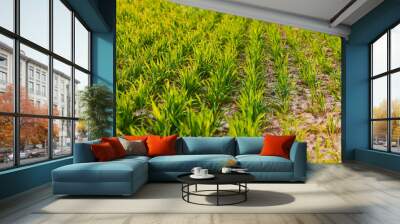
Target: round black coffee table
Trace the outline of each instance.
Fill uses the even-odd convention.
[[[177,180],[182,183],[182,199],[189,203],[201,205],[215,205],[219,206],[228,205],[232,205],[244,202],[247,200],[247,193],[249,190],[246,184],[255,180],[254,176],[250,174],[237,173],[221,174],[223,173],[212,174],[216,176],[211,179],[194,179],[190,177],[191,173],[188,174],[184,174],[177,177]],[[216,197],[216,204],[207,204],[197,203],[190,200],[190,196]],[[231,197],[234,196],[241,196],[239,200],[229,203],[220,203],[221,197]],[[213,190],[198,190],[197,185],[215,185],[217,189]],[[228,190],[220,189],[220,185],[234,185],[238,186],[238,190]],[[190,186],[195,186],[195,190],[190,192]],[[215,194],[205,194],[210,192],[215,192]]]

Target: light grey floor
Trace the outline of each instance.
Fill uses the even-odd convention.
[[[223,223],[236,224],[241,223],[245,224],[262,223],[302,223],[306,224],[321,223],[358,223],[362,224],[367,223],[378,223],[383,224],[400,223],[400,175],[360,164],[350,164],[341,165],[310,165],[309,178],[308,182],[316,183],[323,186],[349,202],[354,200],[363,202],[368,205],[358,214],[150,214],[37,214],[33,213],[38,207],[53,200],[49,186],[43,186],[29,192],[24,193],[12,198],[0,202],[0,223],[27,223],[31,224],[70,223],[79,223],[90,224],[94,223],[117,224],[128,224],[132,223],[145,224],[192,224],[216,224]]]

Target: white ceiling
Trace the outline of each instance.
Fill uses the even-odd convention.
[[[262,8],[273,9],[280,11],[284,11],[290,13],[320,19],[329,20],[338,12],[350,2],[350,0],[226,0],[229,2],[244,4]]]
[[[169,0],[177,3],[237,15],[285,25],[289,25],[331,34],[346,37],[350,34],[350,26],[374,8],[380,4],[384,0]]]

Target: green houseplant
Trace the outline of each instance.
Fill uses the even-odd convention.
[[[88,131],[88,135],[89,139],[95,139],[107,136],[111,136],[109,130],[112,125],[112,119],[114,103],[113,95],[109,88],[104,85],[100,84],[96,84],[89,87],[86,87],[84,91],[81,92],[80,97],[80,105],[83,110],[82,117],[87,125]]]

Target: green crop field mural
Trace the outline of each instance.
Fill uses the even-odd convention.
[[[308,161],[319,163],[336,163],[341,161],[340,149],[341,75],[340,67],[341,47],[340,38],[310,31],[179,5],[163,0],[117,0],[117,133],[134,135],[147,134],[191,136],[261,136],[266,133],[279,134],[295,134],[297,139],[308,143]]]

